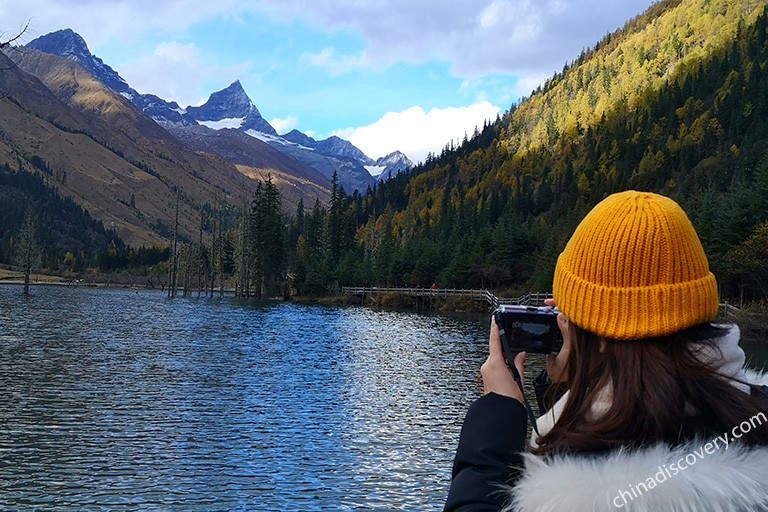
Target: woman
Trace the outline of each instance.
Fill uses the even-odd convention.
[[[743,369],[744,354],[738,346],[738,327],[709,324],[718,311],[717,285],[695,231],[682,209],[673,200],[656,194],[628,191],[607,197],[586,216],[559,257],[554,275],[552,306],[559,306],[558,323],[565,339],[562,350],[546,362],[550,379],[569,389],[537,423],[540,436],[526,444],[527,421],[521,390],[517,387],[504,359],[496,326],[491,322],[490,355],[481,368],[485,395],[471,405],[461,432],[446,511],[617,511],[768,511],[768,398],[762,385],[768,382],[764,375]],[[513,359],[522,376],[525,352]]]

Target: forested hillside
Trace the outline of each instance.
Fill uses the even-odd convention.
[[[301,210],[288,236],[290,267],[299,290],[321,292],[336,284],[440,285],[549,290],[556,258],[583,214],[609,193],[632,188],[660,192],[682,201],[700,233],[725,296],[765,297],[768,293],[768,28],[762,1],[685,1],[661,2],[586,53],[527,100],[456,148],[448,148],[408,174],[388,181],[367,194],[350,196],[336,189],[327,212],[318,205],[310,214]]]
[[[55,188],[48,185],[43,178],[44,174],[30,172],[22,168],[14,170],[6,164],[0,167],[0,211],[3,215],[0,219],[0,263],[12,263],[16,258],[16,247],[25,215],[30,212],[35,224],[34,237],[40,267],[52,270],[68,270],[76,272],[97,264],[98,254],[107,252],[109,248],[124,249],[124,243],[113,231],[105,229],[102,223],[95,220],[70,198],[61,197]]]

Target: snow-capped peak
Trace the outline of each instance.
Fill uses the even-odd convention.
[[[241,118],[253,113],[260,114],[238,80],[227,87],[211,94],[207,102],[198,107],[188,107],[187,110],[195,115],[198,120],[218,120],[226,118]]]
[[[197,107],[190,106],[185,110],[201,124],[208,122],[221,122],[225,120],[242,120],[239,127],[246,131],[251,129],[276,136],[277,134],[273,127],[262,117],[259,111],[243,88],[238,79],[225,88],[211,94],[207,102]]]
[[[376,160],[376,165],[401,165],[405,168],[406,167],[409,169],[413,167],[413,162],[403,153],[399,151],[395,151],[385,156],[380,158]]]
[[[392,176],[396,175],[400,172],[410,170],[414,164],[406,155],[399,151],[395,151],[387,155],[376,160],[375,165],[375,170],[377,179],[382,180],[387,179]]]

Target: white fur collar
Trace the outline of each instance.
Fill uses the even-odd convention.
[[[701,449],[708,441],[702,441],[670,449],[662,445],[637,452],[615,451],[604,457],[559,457],[545,461],[528,453],[525,457],[525,471],[515,487],[509,490],[510,500],[507,510],[521,512],[748,512],[768,510],[768,449],[749,449],[742,445],[732,444],[727,450],[723,447],[711,454],[706,454],[689,467],[665,479],[659,468],[670,465]],[[645,491],[637,485],[642,483],[649,488],[648,478],[656,478],[657,483]],[[633,487],[638,498],[632,496]]]

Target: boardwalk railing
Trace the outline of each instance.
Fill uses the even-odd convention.
[[[726,302],[720,304],[719,315],[724,318],[733,317],[738,313],[739,313],[740,309]]]
[[[457,289],[392,287],[342,287],[343,294],[362,296],[389,293],[397,293],[415,297],[439,298],[462,297],[472,300],[487,302],[494,309],[501,304],[516,305],[543,306],[545,299],[552,298],[552,293],[531,293],[515,298],[499,298],[490,291],[485,289]],[[740,309],[726,302],[720,304],[720,317],[733,317]]]
[[[545,298],[551,298],[552,294],[542,293],[531,293],[515,298],[498,298],[491,291],[484,289],[466,289],[405,287],[342,287],[343,294],[362,296],[389,293],[396,293],[415,297],[438,298],[463,297],[468,299],[487,302],[492,307],[497,307],[501,304],[526,305],[538,306],[543,305]]]

